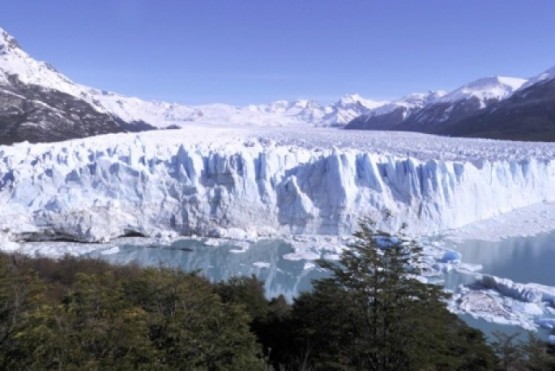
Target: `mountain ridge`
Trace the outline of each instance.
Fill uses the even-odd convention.
[[[413,110],[404,116],[380,115],[374,112],[358,117],[344,127],[348,129],[410,131],[451,136],[474,137],[511,140],[536,141],[555,141],[555,66],[527,80],[495,76],[476,80],[459,88],[429,104]]]
[[[82,85],[74,82],[47,63],[35,60],[22,49],[15,38],[0,27],[0,143],[5,144],[26,140],[35,141],[54,141],[98,134],[185,127],[192,122],[215,126],[332,126],[356,129],[413,131],[445,135],[479,136],[516,139],[529,137],[525,133],[505,135],[501,124],[497,122],[502,115],[494,113],[497,109],[515,111],[506,104],[500,104],[519,93],[518,106],[524,108],[526,97],[520,92],[553,80],[555,76],[555,66],[528,80],[517,78],[496,76],[477,79],[451,91],[430,91],[426,93],[414,93],[393,101],[374,101],[355,94],[345,95],[330,105],[304,99],[290,101],[280,100],[264,104],[240,106],[219,103],[193,106],[176,103],[148,101]],[[543,110],[535,106],[526,110],[549,116],[548,120],[540,119],[542,128],[555,121],[555,117],[548,108]],[[495,129],[486,129],[488,120],[495,121]],[[555,103],[548,99],[546,104]]]

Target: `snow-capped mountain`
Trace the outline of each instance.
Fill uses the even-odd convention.
[[[113,132],[134,131],[156,128],[180,127],[193,122],[215,125],[244,126],[273,126],[306,125],[329,126],[342,125],[384,103],[371,101],[356,94],[344,97],[334,104],[324,105],[311,100],[279,101],[264,105],[250,105],[241,107],[225,104],[212,104],[193,106],[174,103],[147,101],[85,86],[75,83],[46,63],[37,61],[20,48],[16,40],[5,31],[0,29],[0,125],[1,143],[10,143],[24,140],[37,141],[51,141]]]
[[[345,128],[352,129],[388,130],[391,130],[402,123],[408,118],[426,106],[438,100],[447,93],[443,91],[432,91],[427,93],[414,93],[402,98],[383,105],[371,110],[367,113],[351,121]]]
[[[517,78],[503,77],[490,77],[477,80],[456,89],[448,94],[442,91],[425,94],[416,94],[376,109],[354,120],[347,125],[348,129],[396,130],[417,131],[431,133],[437,132],[441,127],[454,125],[461,120],[486,107],[505,99],[524,84],[526,80]]]
[[[133,122],[123,120],[97,104],[91,97],[84,93],[83,87],[77,85],[45,63],[36,61],[21,49],[15,39],[0,29],[0,144],[10,144],[14,142],[27,140],[32,142],[51,141],[108,133],[128,131],[139,131],[153,128],[139,120]]]
[[[491,101],[499,101],[504,99],[511,95],[515,91],[519,89],[527,80],[519,78],[495,76],[496,77],[488,77],[479,79],[460,87],[438,99],[435,103],[454,103],[470,99],[477,99],[483,109]]]
[[[91,95],[98,104],[108,111],[127,121],[135,121],[142,120],[156,127],[180,126],[192,122],[214,125],[247,126],[288,126],[292,125],[339,126],[347,124],[351,120],[387,102],[368,100],[356,94],[345,96],[333,104],[323,105],[317,101],[302,99],[290,101],[284,100],[275,101],[268,104],[237,106],[225,104],[211,104],[192,106],[163,102],[154,102],[146,101],[136,98],[129,98],[113,93],[103,92],[90,88],[86,93]]]
[[[321,120],[318,126],[342,126],[353,120],[353,119],[369,112],[388,103],[387,101],[375,101],[364,98],[357,94],[353,94],[344,96],[337,102],[329,106],[325,116]]]
[[[518,89],[509,96],[476,112],[453,125],[447,126],[437,132],[439,134],[461,136],[486,137],[490,138],[520,140],[543,141],[555,141],[555,67],[554,67],[530,79]]]
[[[16,40],[4,30],[0,29],[0,84],[5,85],[11,85],[12,81],[10,77],[15,76],[22,84],[29,85],[37,85],[47,89],[57,90],[57,91],[74,96],[78,96],[80,91],[79,87],[74,84],[66,77],[59,73],[51,66],[45,63],[34,60],[25,52],[20,47]]]
[[[8,144],[19,141],[53,141],[115,132],[147,130],[157,128],[179,128],[194,123],[216,126],[345,126],[349,129],[400,130],[450,135],[481,136],[499,138],[551,140],[539,134],[541,129],[534,129],[538,134],[525,133],[527,126],[518,126],[518,122],[541,122],[541,126],[553,125],[549,84],[555,76],[555,67],[528,80],[506,77],[490,77],[477,80],[448,93],[441,91],[410,95],[391,102],[372,101],[355,94],[345,96],[330,105],[304,99],[289,101],[282,100],[262,105],[249,105],[241,107],[225,104],[211,104],[192,106],[175,103],[147,101],[85,86],[75,83],[46,63],[37,61],[20,48],[16,40],[0,28],[0,144]],[[518,128],[509,133],[504,133],[512,125]],[[515,123],[504,127],[501,121]]]
[[[555,79],[555,66],[553,66],[545,71],[527,80],[525,84],[523,84],[520,88],[520,90],[524,90],[533,85],[537,85],[542,83],[551,81],[551,80]]]

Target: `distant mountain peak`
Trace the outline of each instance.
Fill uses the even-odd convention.
[[[355,92],[354,94],[348,94],[341,97],[333,106],[336,108],[340,108],[351,107],[355,106],[360,105],[362,109],[371,110],[389,103],[388,101],[378,101],[365,98]]]
[[[473,97],[477,98],[481,101],[492,100],[501,100],[506,98],[523,85],[527,81],[524,79],[511,77],[495,76],[478,79],[464,85],[447,94],[437,101],[445,104],[446,103],[468,99]]]
[[[361,96],[360,95],[355,93],[356,94],[348,94],[341,97],[338,102],[340,104],[346,105],[349,104],[354,104],[358,102],[365,101],[366,99]]]
[[[498,87],[503,87],[507,88],[507,91],[514,91],[521,87],[526,81],[526,79],[512,77],[498,76],[492,76],[478,79],[467,84],[465,86],[467,89],[480,90],[490,89]]]
[[[537,75],[529,79],[526,83],[522,85],[520,89],[525,89],[533,85],[540,83],[549,81],[555,79],[555,66],[552,67]]]

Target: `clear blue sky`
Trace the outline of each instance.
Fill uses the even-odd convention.
[[[411,92],[453,88],[479,77],[497,75],[528,77],[555,65],[555,0],[210,0],[15,0],[2,2],[0,16],[0,26],[16,37],[24,49],[36,58],[50,63],[75,81],[104,89],[145,98],[194,104],[212,102],[223,102],[237,104],[262,103],[277,99],[309,98],[331,100],[344,94],[357,92],[370,98],[393,99]]]

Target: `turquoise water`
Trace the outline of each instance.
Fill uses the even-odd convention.
[[[455,249],[462,253],[462,261],[465,263],[478,264],[482,265],[481,273],[507,278],[515,282],[524,283],[532,282],[555,287],[555,271],[553,267],[555,263],[555,231],[528,237],[521,237],[505,239],[497,242],[490,242],[474,240],[469,240],[456,244]],[[527,332],[519,327],[495,324],[466,315],[462,317],[468,324],[481,330],[490,338],[494,331],[499,331],[510,334],[519,333],[522,340],[526,340]],[[452,273],[446,276],[446,286],[452,288],[461,283],[472,283],[473,277]],[[536,335],[546,339],[550,331],[541,328]]]
[[[312,280],[327,275],[313,263],[303,259],[297,260],[288,260],[284,256],[294,251],[290,244],[280,240],[263,240],[250,244],[248,248],[244,249],[232,242],[221,244],[217,246],[208,245],[199,240],[189,239],[183,239],[174,242],[169,246],[150,246],[126,244],[120,245],[117,252],[107,254],[101,250],[90,252],[87,256],[100,258],[116,264],[123,264],[136,263],[143,266],[149,266],[175,268],[189,272],[198,270],[203,275],[213,281],[219,281],[235,276],[249,276],[254,275],[265,282],[265,289],[267,297],[272,297],[282,294],[290,300],[300,292],[310,290]]]
[[[310,289],[310,280],[323,276],[323,272],[304,259],[290,260],[283,257],[294,251],[291,245],[284,241],[277,239],[262,240],[251,244],[241,244],[231,241],[212,246],[197,239],[181,239],[168,246],[144,245],[128,243],[119,245],[119,250],[111,254],[102,254],[101,250],[95,251],[87,255],[101,258],[117,264],[126,264],[134,262],[149,266],[164,266],[188,271],[199,270],[207,277],[216,281],[239,275],[257,275],[260,279],[270,281],[267,286],[267,294],[286,293],[293,296],[297,292]],[[451,247],[462,253],[462,262],[483,265],[480,272],[510,279],[520,283],[532,282],[555,286],[555,272],[553,268],[555,261],[555,231],[530,237],[511,238],[496,242],[469,240],[457,243]],[[449,275],[446,279],[448,287],[454,287],[460,282],[470,283],[474,278],[467,276]]]
[[[555,231],[528,237],[522,237],[506,239],[498,242],[475,241],[471,240],[457,244],[456,249],[462,253],[462,261],[466,263],[479,264],[483,266],[481,272],[510,279],[516,282],[525,283],[532,282],[551,286],[555,286]]]
[[[175,242],[169,246],[122,244],[117,251],[109,254],[100,250],[91,252],[88,256],[101,258],[113,263],[122,264],[137,263],[144,266],[160,266],[191,271],[199,270],[203,275],[214,281],[222,280],[235,276],[254,275],[265,282],[266,296],[273,297],[282,294],[291,301],[299,292],[311,290],[311,280],[325,277],[326,273],[317,267],[314,262],[303,259],[295,260],[286,259],[286,255],[295,251],[291,245],[281,240],[264,240],[249,244],[247,249],[232,241],[215,246],[193,239],[183,239]],[[462,254],[462,262],[483,265],[480,272],[507,278],[520,283],[534,282],[555,287],[555,273],[552,267],[555,262],[555,231],[535,236],[507,239],[497,242],[489,242],[470,240],[458,243],[453,247]],[[514,326],[499,325],[465,315],[463,319],[472,326],[480,329],[490,336],[493,331],[501,331],[507,333],[521,332],[525,336],[526,331]],[[445,277],[445,287],[455,288],[459,283],[470,283],[475,279],[470,275],[463,275],[452,272]],[[540,331],[539,336],[547,337],[548,331]]]

